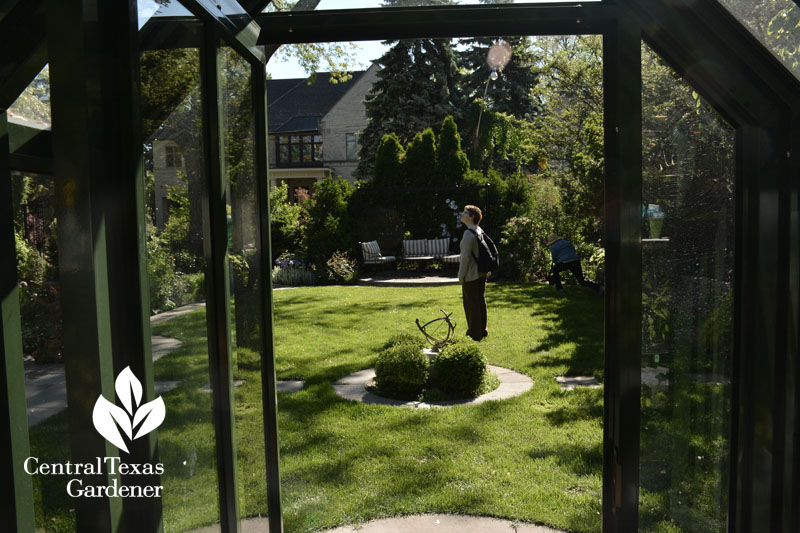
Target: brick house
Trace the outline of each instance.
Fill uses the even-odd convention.
[[[343,83],[330,83],[328,73],[318,73],[314,83],[308,84],[306,79],[267,80],[270,180],[272,186],[286,181],[292,194],[299,187],[308,188],[312,184],[329,176],[339,176],[350,181],[354,181],[353,173],[358,163],[358,135],[366,127],[367,119],[364,104],[365,97],[376,79],[377,65],[373,64],[368,70],[353,72],[353,78]]]
[[[338,176],[354,182],[353,173],[358,163],[358,135],[367,125],[364,101],[376,78],[377,65],[373,64],[368,70],[352,72],[352,78],[346,82],[330,83],[330,73],[317,73],[315,83],[309,84],[307,78],[267,80],[269,164],[270,184],[274,186],[284,182],[288,183],[292,199],[297,188],[302,187],[307,189],[315,182],[330,176]],[[167,127],[161,129],[148,140],[152,143],[152,160],[155,183],[155,224],[163,229],[168,213],[167,187],[180,184],[179,174],[186,171],[186,157],[167,120]]]

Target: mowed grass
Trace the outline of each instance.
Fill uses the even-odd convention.
[[[274,291],[274,330],[278,379],[303,379],[307,384],[302,392],[278,395],[282,503],[286,532],[311,531],[383,517],[430,512],[484,515],[545,524],[570,531],[600,531],[602,472],[602,389],[563,391],[554,378],[559,375],[603,375],[603,299],[581,287],[567,287],[563,298],[543,284],[489,284],[487,291],[490,336],[479,345],[490,363],[528,374],[534,381],[533,389],[516,398],[478,405],[425,410],[369,405],[344,400],[335,394],[331,383],[355,371],[373,366],[384,341],[395,332],[417,333],[415,318],[425,322],[441,315],[440,308],[455,314],[458,336],[466,332],[459,286],[429,288],[340,286],[298,288]],[[164,395],[168,416],[159,430],[159,449],[164,466],[164,530],[186,531],[218,520],[211,397],[200,389],[208,382],[208,365],[204,313],[200,310],[153,327],[153,334],[179,338],[185,345],[155,363],[156,380],[182,380],[175,389]],[[260,372],[257,354],[240,348],[237,353],[235,376],[245,382],[235,390],[236,430],[241,516],[267,515]]]

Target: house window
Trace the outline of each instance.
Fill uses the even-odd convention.
[[[178,168],[182,166],[182,159],[180,151],[178,147],[174,145],[166,145],[165,148],[165,166],[168,168]]]
[[[278,150],[278,166],[312,166],[320,164],[323,158],[322,145],[322,135],[303,134],[301,135],[280,135],[277,140]]]
[[[346,149],[346,160],[351,161],[357,160],[357,134],[353,133],[348,133],[345,135]]]

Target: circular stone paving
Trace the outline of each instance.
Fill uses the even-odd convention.
[[[531,378],[523,374],[498,366],[488,365],[489,370],[495,374],[500,381],[499,388],[475,398],[470,399],[435,402],[407,401],[384,398],[365,389],[375,378],[374,368],[365,369],[349,375],[337,381],[333,385],[335,392],[343,398],[368,404],[385,405],[419,408],[442,407],[457,405],[471,405],[478,404],[488,401],[495,401],[509,398],[520,395],[532,388],[533,382]]]
[[[426,514],[396,517],[376,520],[356,525],[339,527],[334,529],[326,529],[320,533],[444,533],[448,532],[473,533],[564,533],[558,530],[543,526],[504,519],[477,516],[442,514]],[[259,533],[268,530],[268,517],[241,519],[241,533]],[[217,524],[193,530],[193,533],[217,533],[221,530]]]

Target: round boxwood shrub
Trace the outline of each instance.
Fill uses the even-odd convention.
[[[405,343],[400,343],[386,349],[379,354],[375,367],[376,376],[375,384],[382,395],[400,399],[416,399],[421,392],[428,378],[429,360],[421,351],[418,345]]]
[[[405,332],[403,333],[399,333],[392,336],[387,340],[383,347],[384,350],[391,347],[403,344],[412,345],[422,348],[426,342],[418,336]]]
[[[480,390],[487,368],[487,361],[479,349],[476,342],[465,340],[461,340],[455,343],[445,346],[442,350],[433,360],[433,370],[439,387],[446,393],[466,398],[476,396]]]

